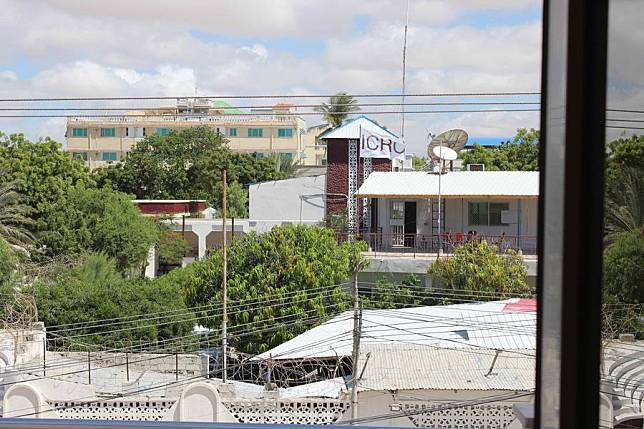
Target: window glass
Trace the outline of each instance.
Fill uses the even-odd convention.
[[[103,137],[114,137],[115,135],[115,128],[101,128],[100,131],[100,136]]]
[[[229,128],[228,131],[228,135],[231,137],[236,137],[237,135],[237,128]]]
[[[293,153],[289,152],[285,152],[287,153],[280,153],[280,157],[283,159],[293,160]]]
[[[249,128],[248,131],[248,137],[262,137],[263,135],[263,129],[261,128]]]
[[[391,201],[390,219],[398,219],[402,220],[404,217],[404,201]]]
[[[74,152],[73,154],[73,158],[75,159],[79,159],[85,161],[87,161],[87,152]]]
[[[475,203],[468,203],[468,225],[488,225],[488,203],[484,202],[477,202]]]
[[[117,153],[115,152],[102,152],[102,161],[116,161],[117,159]]]
[[[493,226],[508,225],[503,223],[502,222],[502,211],[509,211],[509,203],[489,203],[489,225]]]
[[[87,137],[87,128],[73,128],[72,131],[72,136],[75,137]]]
[[[292,137],[293,135],[293,129],[291,128],[279,128],[278,131],[278,137]]]
[[[170,129],[168,128],[157,128],[156,130],[156,134],[160,136],[165,136],[169,135],[170,131]]]

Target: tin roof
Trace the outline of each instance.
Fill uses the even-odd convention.
[[[535,358],[506,351],[438,348],[426,345],[392,343],[390,344],[365,344],[361,349],[358,368],[365,368],[362,378],[359,383],[359,390],[464,390],[503,390],[526,391],[535,388]]]
[[[356,196],[362,198],[424,198],[437,197],[439,193],[439,176],[440,178],[440,195],[445,198],[468,197],[511,197],[536,198],[539,194],[539,173],[523,171],[469,171],[449,172],[441,175],[418,171],[413,172],[374,172],[369,175],[357,192]]]

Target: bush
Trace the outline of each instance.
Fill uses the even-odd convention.
[[[644,302],[644,233],[640,230],[635,230],[618,235],[616,240],[605,250],[604,259],[604,285],[605,293],[615,298],[618,302],[634,304],[640,304]]]
[[[353,269],[361,258],[360,251],[364,249],[364,244],[337,244],[333,230],[308,226],[276,227],[263,235],[251,234],[234,241],[228,252],[228,299],[235,302],[235,308],[229,312],[229,325],[232,335],[229,343],[244,352],[257,353],[265,351],[292,338],[346,308],[349,299],[341,284],[351,277]],[[193,264],[194,273],[186,290],[189,306],[212,305],[218,309],[222,299],[222,278],[223,256],[222,251],[218,250],[205,260]],[[201,312],[202,324],[211,328],[220,329],[221,313],[217,311]],[[234,335],[243,331],[244,335]]]
[[[499,297],[510,296],[518,294],[531,294],[535,292],[526,282],[527,270],[522,257],[509,248],[504,254],[498,254],[498,248],[486,242],[487,241],[467,243],[456,248],[453,256],[438,259],[428,268],[428,272],[446,286],[455,289],[474,291],[493,292],[500,293]]]

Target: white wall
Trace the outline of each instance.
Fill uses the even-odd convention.
[[[274,221],[315,222],[323,220],[325,211],[325,194],[326,175],[302,177],[284,180],[266,182],[250,185],[249,190],[249,219],[253,221]]]
[[[450,231],[453,233],[474,230],[483,235],[501,235],[504,231],[507,236],[537,236],[537,228],[538,207],[536,199],[510,199],[506,200],[500,199],[446,199],[442,208],[445,214],[445,220],[442,228],[444,232]],[[493,226],[474,226],[468,225],[468,202],[489,202],[487,201],[504,203],[508,203],[510,211],[519,211],[520,205],[520,225],[516,224]],[[406,201],[417,201],[417,234],[432,234],[430,201],[426,199]],[[391,233],[390,222],[390,199],[378,199],[378,221],[383,233]]]

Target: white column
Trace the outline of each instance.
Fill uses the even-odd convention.
[[[206,241],[207,233],[205,233],[201,231],[193,231],[197,234],[198,238],[198,258],[202,260],[205,255],[206,251]]]
[[[145,269],[145,278],[155,278],[156,276],[157,265],[156,250],[154,246],[152,246],[149,251]]]

